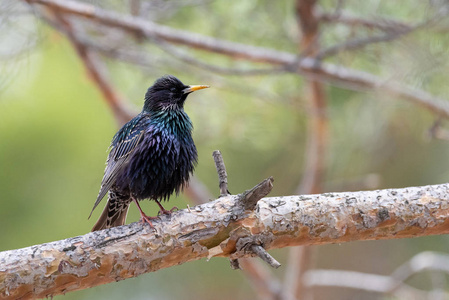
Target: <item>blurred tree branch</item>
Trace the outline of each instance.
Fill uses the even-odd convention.
[[[339,54],[340,52],[359,49],[367,46],[374,43],[388,42],[397,39],[413,32],[419,29],[422,29],[433,25],[440,21],[444,17],[446,16],[448,12],[447,9],[441,9],[437,14],[426,20],[415,25],[407,25],[400,23],[390,22],[386,30],[383,28],[385,32],[379,35],[372,36],[359,38],[346,41],[323,50],[317,55],[317,59],[321,60],[327,57]],[[371,25],[377,24],[379,28],[379,23],[371,23]],[[367,25],[366,22],[361,24]]]
[[[325,88],[322,82],[314,79],[310,79],[306,81],[306,94],[305,101],[307,104],[307,127],[306,150],[304,158],[304,170],[302,174],[302,179],[295,192],[298,194],[316,194],[322,192],[323,180],[326,172],[327,152],[329,143],[328,134],[329,130],[327,112],[327,98]],[[297,0],[295,3],[295,13],[299,29],[302,34],[300,40],[298,52],[312,59],[316,58],[320,51],[320,33],[319,31],[320,21],[316,14],[317,8],[317,0]],[[303,275],[314,266],[313,255],[314,250],[308,246],[290,248],[289,261],[285,275],[284,287],[285,295],[292,295],[294,299],[308,299],[310,296],[308,289],[304,284]]]
[[[427,92],[404,85],[386,80],[366,72],[346,68],[342,66],[325,63],[310,57],[298,57],[294,54],[261,47],[252,46],[218,39],[186,31],[175,29],[130,15],[125,15],[105,10],[95,6],[70,0],[65,1],[55,0],[25,0],[31,4],[37,4],[41,7],[51,8],[60,14],[64,14],[74,17],[79,17],[112,28],[117,28],[130,33],[136,34],[155,43],[159,40],[174,44],[185,45],[193,49],[197,49],[219,54],[237,59],[266,64],[284,68],[285,72],[296,73],[318,81],[346,87],[353,90],[376,91],[412,102],[446,118],[449,118],[449,104],[444,100],[433,96]]]
[[[325,89],[322,82],[312,79],[307,81],[307,93],[306,97],[308,122],[307,127],[308,129],[304,169],[302,182],[295,191],[298,194],[310,194],[322,192],[322,185],[325,171],[326,155],[328,144],[328,130],[327,103]],[[308,53],[309,57],[313,59],[319,53],[319,20],[315,17],[316,4],[316,0],[298,0],[296,3],[296,13],[299,25],[302,31],[302,36],[299,48]]]
[[[369,291],[397,297],[401,299],[447,299],[449,295],[446,291],[436,290],[427,292],[411,287],[404,282],[415,274],[426,271],[442,272],[449,275],[449,255],[438,253],[427,251],[429,252],[421,252],[399,267],[389,276],[383,275],[377,275],[351,271],[333,270],[321,270],[317,269],[309,271],[305,274],[305,284],[309,286],[327,286],[342,287]]]
[[[403,30],[411,28],[413,25],[402,22],[396,20],[376,17],[372,19],[364,17],[360,17],[352,15],[348,12],[344,11],[340,11],[337,13],[331,13],[321,12],[317,11],[317,16],[320,20],[326,23],[339,23],[344,24],[351,27],[364,27],[370,29],[376,29],[387,32],[392,31]]]
[[[126,102],[119,96],[119,94],[108,80],[105,69],[100,60],[95,58],[95,53],[92,53],[89,48],[79,41],[78,34],[73,28],[72,24],[66,19],[64,15],[60,14],[49,9],[43,17],[47,22],[65,34],[81,60],[84,66],[88,76],[98,88],[106,102],[112,110],[114,116],[121,127],[123,125],[135,116],[131,109],[126,106]]]
[[[253,211],[244,210],[242,195],[222,197],[212,202],[179,211],[154,222],[156,231],[137,223],[91,233],[81,236],[16,250],[0,252],[0,296],[7,299],[46,297],[120,280],[206,257],[227,257],[234,259],[252,255],[247,248],[255,243],[269,249],[303,245],[318,245],[351,241],[405,238],[448,233],[449,215],[449,184],[370,191],[262,198]],[[397,275],[402,279],[408,276]]]

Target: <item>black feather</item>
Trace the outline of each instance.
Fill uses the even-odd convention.
[[[168,199],[171,194],[180,192],[187,184],[197,162],[197,151],[192,136],[193,126],[188,116],[184,111],[183,106],[190,87],[183,84],[180,80],[173,76],[166,76],[159,79],[148,90],[145,96],[145,104],[142,112],[122,127],[114,136],[111,144],[106,167],[100,190],[92,211],[93,211],[109,190],[114,195],[121,195],[114,198],[114,205],[106,206],[105,210],[121,207],[127,210],[129,203],[133,200],[151,199],[159,201]],[[119,223],[107,222],[108,212],[103,213],[93,230],[97,230],[119,225],[124,221],[124,217]],[[117,201],[121,201],[121,206],[117,205]]]

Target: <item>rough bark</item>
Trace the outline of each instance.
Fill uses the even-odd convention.
[[[222,197],[214,201],[179,211],[154,222],[155,230],[137,223],[114,228],[63,240],[0,253],[0,299],[23,299],[50,296],[95,286],[136,276],[201,258],[226,257],[233,259],[252,255],[250,250],[255,244],[270,249],[301,245],[315,245],[360,240],[404,238],[449,233],[449,183],[440,185],[359,192],[262,198],[253,210],[245,210],[241,195]]]

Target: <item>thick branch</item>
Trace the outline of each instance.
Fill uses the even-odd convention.
[[[68,239],[0,253],[0,297],[13,299],[51,296],[132,277],[205,257],[227,257],[238,258],[246,255],[243,251],[235,252],[241,238],[249,238],[266,249],[272,249],[300,245],[315,245],[360,240],[404,238],[449,233],[449,183],[440,185],[360,192],[265,198],[259,201],[254,211],[245,211],[239,202],[240,196],[227,196],[208,203],[162,217],[160,221],[154,221],[156,231],[137,223],[96,232]]]
[[[73,1],[49,0],[28,0],[28,2],[48,6],[60,12],[89,19],[96,22],[140,34],[142,36],[153,40],[158,39],[172,43],[186,45],[190,47],[220,54],[239,59],[285,67],[287,71],[301,74],[317,80],[360,90],[380,90],[384,93],[399,97],[424,107],[444,117],[449,117],[449,104],[442,99],[434,97],[426,92],[403,85],[386,82],[382,79],[368,73],[330,64],[322,64],[317,60],[309,57],[300,59],[294,54],[270,49],[226,41],[164,26],[143,19],[107,11],[92,5]]]

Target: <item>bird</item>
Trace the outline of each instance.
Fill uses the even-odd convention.
[[[107,193],[107,202],[102,213],[92,229],[94,231],[124,225],[130,203],[134,202],[139,209],[141,222],[154,228],[151,221],[158,218],[147,216],[142,210],[139,204],[139,200],[148,199],[155,201],[160,209],[159,214],[171,214],[175,207],[168,211],[161,205],[161,201],[168,200],[173,193],[179,194],[182,189],[187,186],[198,160],[197,150],[192,137],[193,125],[189,117],[184,110],[184,106],[187,96],[195,91],[210,87],[206,85],[186,85],[173,75],[166,75],[156,80],[153,85],[149,87],[145,95],[143,109],[138,115],[128,122],[114,135],[110,147],[103,178],[98,196],[89,217]]]

